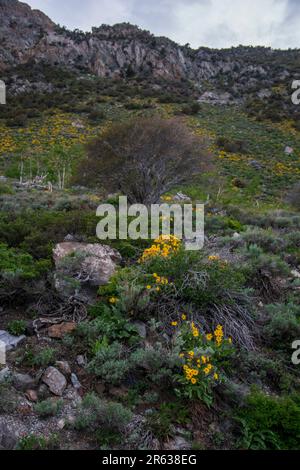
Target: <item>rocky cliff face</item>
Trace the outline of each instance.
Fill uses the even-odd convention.
[[[41,12],[36,10],[32,10],[27,4],[19,2],[16,0],[0,0],[0,70],[17,64],[22,62],[26,62],[40,42],[40,41],[54,29],[55,25],[48,17]]]
[[[0,70],[6,70],[14,66],[33,61],[39,63],[43,61],[49,64],[85,70],[102,77],[120,78],[134,76],[144,78],[148,77],[175,80],[191,80],[201,87],[206,80],[213,85],[219,84],[224,92],[230,90],[229,99],[234,99],[234,95],[239,96],[249,88],[254,88],[260,81],[260,88],[269,88],[270,77],[275,76],[284,80],[290,76],[290,72],[281,64],[282,52],[263,48],[238,48],[220,51],[203,48],[196,50],[180,46],[166,38],[158,38],[149,33],[129,24],[123,24],[93,28],[92,33],[72,32],[57,26],[43,13],[32,9],[27,5],[16,0],[0,0]],[[299,58],[299,51],[285,52],[285,58],[289,54],[289,61]],[[274,65],[275,59],[279,59],[275,70]]]

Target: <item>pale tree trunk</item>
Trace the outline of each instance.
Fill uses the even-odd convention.
[[[63,190],[65,186],[65,183],[66,169],[64,165],[62,172],[62,185],[61,189]]]
[[[24,163],[25,162],[21,161],[20,168],[20,184],[24,183],[23,182],[24,170]]]
[[[61,186],[62,185],[61,178],[61,174],[59,170],[58,173],[58,188],[61,189],[62,189]]]

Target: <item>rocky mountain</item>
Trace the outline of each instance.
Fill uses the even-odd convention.
[[[117,79],[135,78],[141,80],[159,80],[189,83],[198,90],[200,101],[223,104],[238,103],[246,103],[250,98],[264,103],[275,94],[274,101],[279,100],[282,104],[276,108],[287,110],[290,106],[291,81],[300,77],[300,50],[283,51],[262,47],[240,47],[219,50],[200,47],[196,50],[190,48],[189,45],[181,46],[164,37],[156,37],[149,32],[127,23],[118,24],[113,26],[104,25],[93,28],[91,32],[85,33],[79,30],[71,31],[54,23],[40,11],[33,10],[27,5],[16,0],[0,0],[0,71],[4,74],[18,66],[34,63],[61,67],[102,77]],[[278,99],[278,89],[283,83],[285,90]],[[41,91],[49,90],[49,83],[44,86],[38,84]],[[16,84],[13,88],[30,89],[30,87]],[[296,113],[295,109],[288,112]]]
[[[39,62],[44,61],[50,64],[86,69],[94,74],[104,77],[121,77],[133,75],[151,76],[174,80],[187,79],[201,83],[205,80],[215,79],[220,75],[230,75],[232,79],[247,76],[248,81],[255,82],[256,78],[265,79],[274,67],[274,60],[284,57],[282,52],[264,48],[238,48],[220,51],[203,48],[192,50],[188,45],[180,46],[167,38],[157,37],[130,24],[120,24],[113,26],[104,25],[93,29],[91,33],[86,33],[76,30],[72,32],[55,25],[44,13],[32,9],[27,5],[16,0],[0,0],[0,70],[31,61]],[[286,56],[300,64],[299,51],[289,51],[284,54],[285,59],[283,65],[278,66],[278,77],[284,79],[290,75],[286,65]]]

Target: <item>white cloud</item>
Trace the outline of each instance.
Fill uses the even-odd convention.
[[[228,47],[241,44],[250,45],[262,45],[276,47],[300,47],[300,11],[299,0],[132,0],[27,0],[32,7],[41,9],[55,21],[72,29],[77,28],[89,31],[92,26],[98,26],[104,23],[111,24],[126,21],[136,24],[158,35],[165,35],[182,44],[189,42],[194,47],[204,46],[215,47]]]

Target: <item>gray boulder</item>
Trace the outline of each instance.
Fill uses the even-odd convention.
[[[17,373],[13,373],[12,381],[15,388],[20,391],[26,391],[26,390],[34,388],[36,386],[36,382],[34,378],[28,374]]]
[[[121,261],[121,255],[115,250],[106,245],[81,243],[77,242],[65,242],[57,244],[53,253],[56,268],[55,283],[56,289],[64,295],[71,295],[75,292],[84,288],[97,288],[108,283],[111,277],[115,272],[117,264]]]
[[[27,338],[23,335],[19,336],[14,336],[10,334],[6,331],[2,330],[0,330],[0,341],[5,344],[6,348],[6,351],[10,351],[10,350],[14,349],[26,339]]]

